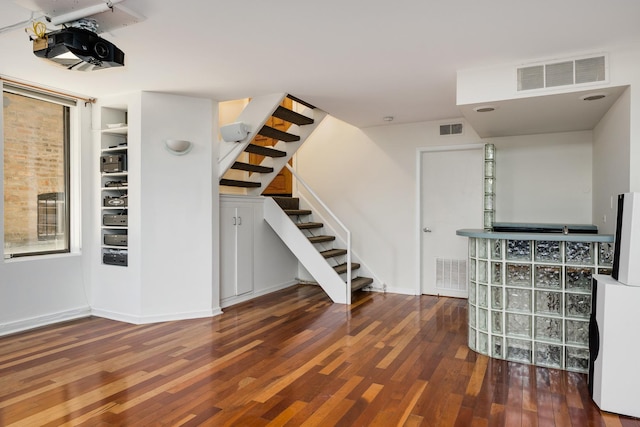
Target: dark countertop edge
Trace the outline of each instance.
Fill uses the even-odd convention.
[[[488,231],[481,229],[460,229],[456,231],[456,235],[466,237],[494,239],[525,240],[558,241],[585,242],[599,242],[610,243],[614,242],[614,235],[608,234],[588,234],[572,233],[568,234],[554,233],[528,233],[506,232],[498,232]]]

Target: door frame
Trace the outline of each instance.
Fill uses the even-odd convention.
[[[416,235],[416,252],[417,256],[416,263],[417,266],[416,295],[422,295],[422,280],[424,267],[422,261],[423,252],[422,225],[422,208],[423,204],[422,191],[422,174],[423,170],[422,159],[423,154],[429,152],[459,151],[470,150],[484,150],[484,143],[479,143],[424,147],[420,147],[416,149],[416,201],[417,199],[415,228],[417,232]],[[479,206],[478,209],[481,210],[483,206]]]

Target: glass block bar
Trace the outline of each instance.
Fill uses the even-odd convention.
[[[584,373],[588,372],[589,362],[589,320],[592,302],[592,277],[594,273],[606,274],[611,272],[614,248],[612,242],[588,241],[569,235],[554,241],[555,236],[541,233],[541,240],[501,239],[492,236],[501,233],[487,232],[486,237],[469,239],[469,290],[468,295],[469,347],[477,352],[501,359]],[[566,241],[569,237],[582,241]]]
[[[503,312],[493,311],[491,314],[491,332],[495,334],[503,334]]]
[[[512,361],[524,363],[532,363],[532,345],[531,341],[527,341],[507,338],[506,340],[507,342],[506,359]]]
[[[535,287],[541,288],[562,289],[561,274],[561,270],[562,270],[560,266],[536,265],[535,268]]]
[[[478,309],[478,324],[477,326],[479,330],[484,331],[488,331],[488,311],[484,309]]]
[[[506,263],[506,285],[517,286],[523,286],[527,287],[531,285],[531,265],[525,264],[518,264]]]
[[[506,255],[507,260],[526,261],[531,261],[531,242],[527,240],[507,240],[507,244]]]
[[[588,346],[589,344],[589,322],[585,321],[573,320],[565,320],[565,327],[566,335],[565,342],[569,344]]]
[[[535,332],[534,337],[539,340],[546,341],[562,342],[562,319],[547,317],[543,317],[535,316]]]
[[[492,262],[491,265],[491,283],[494,284],[502,284],[503,273],[502,272],[503,263],[499,262]]]
[[[534,241],[535,249],[535,260],[541,262],[554,263],[558,263],[562,261],[561,248],[561,242],[557,241]]]
[[[503,240],[490,240],[491,250],[491,258],[495,260],[501,260],[502,258],[502,244]]]
[[[506,313],[506,334],[509,336],[513,336],[526,338],[530,338],[532,335],[531,316],[522,314]]]
[[[599,260],[598,264],[602,266],[613,266],[614,250],[614,243],[602,243],[602,242],[598,244],[599,248]]]
[[[493,286],[492,288],[491,286],[491,308],[496,309],[502,309],[504,308],[503,301],[503,287],[497,287]]]
[[[591,292],[591,279],[593,272],[593,268],[566,267],[565,289],[571,291],[576,291]]]
[[[478,284],[477,295],[477,305],[480,307],[488,307],[488,289],[487,285]]]
[[[478,262],[477,260],[478,266],[478,281],[484,283],[488,283],[487,262],[488,261],[479,260]]]
[[[487,253],[487,239],[477,239],[477,243],[478,257],[482,259],[486,259],[488,258]]]
[[[522,288],[507,288],[505,293],[506,295],[506,306],[507,310],[515,311],[520,312],[530,313],[532,304],[531,290]]]
[[[489,339],[487,334],[485,333],[480,332],[478,336],[478,348],[480,353],[485,354],[489,354],[488,345]]]
[[[561,368],[562,364],[562,346],[543,343],[536,343],[535,348],[535,364],[538,365],[551,367],[556,368]]]
[[[591,311],[591,295],[575,294],[567,293],[565,296],[565,316],[570,317],[579,317],[588,319],[590,315]]]
[[[590,265],[594,263],[593,254],[593,242],[565,242],[565,261],[567,264],[571,264]]]
[[[545,291],[541,291],[537,290],[535,293],[535,314],[548,314],[562,316],[562,292]]]
[[[565,349],[566,353],[565,360],[565,369],[570,370],[582,372],[587,372],[589,367],[589,350],[586,348],[578,348],[566,346]]]

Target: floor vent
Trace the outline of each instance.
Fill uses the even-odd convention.
[[[467,260],[448,259],[436,258],[436,288],[439,289],[454,290],[467,291]]]
[[[576,59],[571,59],[562,61],[517,68],[517,90],[522,91],[563,86],[606,81],[607,77],[607,71],[606,56],[600,56]]]
[[[452,123],[454,124],[450,124],[440,125],[440,134],[441,136],[446,135],[457,135],[462,134],[463,128],[463,127],[462,123]]]

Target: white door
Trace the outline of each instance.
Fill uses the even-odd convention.
[[[456,235],[456,230],[464,228],[483,228],[483,145],[478,146],[422,151],[420,161],[420,179],[421,287],[422,293],[436,295],[467,298],[467,278],[468,238]]]

